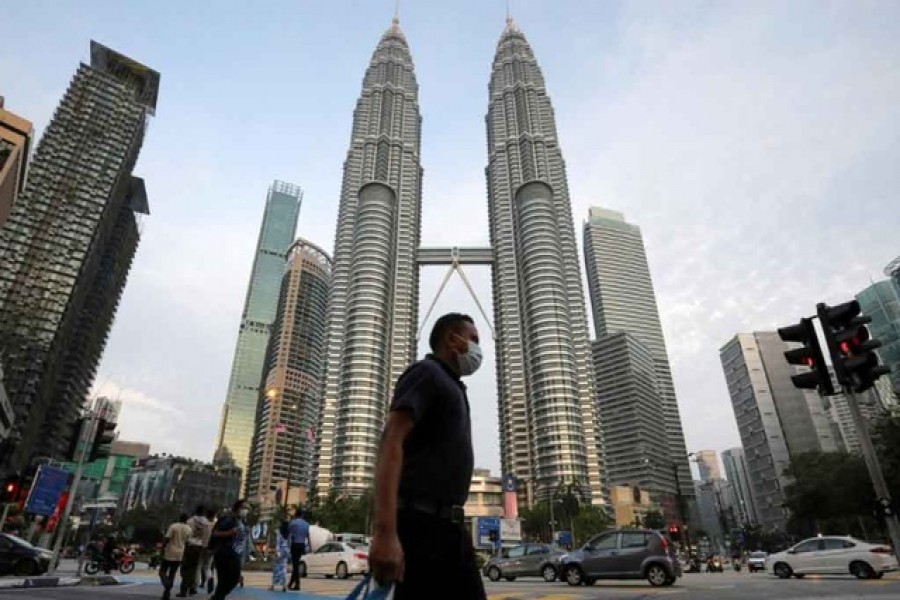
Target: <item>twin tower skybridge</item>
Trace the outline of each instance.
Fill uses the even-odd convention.
[[[417,332],[416,341],[420,340],[422,331],[443,291],[454,272],[458,273],[475,302],[482,316],[490,329],[492,338],[495,339],[495,334],[491,319],[487,315],[462,267],[463,265],[492,266],[494,262],[493,249],[489,247],[421,247],[418,251],[416,260],[419,267],[428,266],[448,265],[449,267],[436,294],[425,315]]]

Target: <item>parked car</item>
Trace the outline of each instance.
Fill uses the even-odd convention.
[[[565,553],[546,544],[523,544],[504,550],[501,556],[491,558],[485,565],[483,569],[484,574],[492,581],[499,581],[502,577],[511,582],[520,576],[539,576],[548,582],[556,581],[558,574],[559,559]]]
[[[327,542],[311,553],[303,556],[300,563],[300,574],[302,578],[313,574],[322,575],[328,578],[334,577],[345,579],[353,575],[368,573],[368,547],[350,542]]]
[[[44,574],[48,569],[53,556],[51,551],[36,547],[21,538],[5,533],[0,533],[0,574],[14,574],[18,576],[26,576]]]
[[[767,552],[757,551],[755,552],[751,552],[747,560],[747,564],[748,570],[752,573],[758,571],[766,571],[766,559],[768,555]]]
[[[677,559],[673,545],[663,536],[652,530],[614,530],[605,532],[591,538],[583,548],[563,556],[560,560],[561,576],[569,585],[576,586],[583,584],[592,585],[597,579],[635,579],[646,578],[652,586],[671,586],[681,575],[681,565]]]
[[[808,574],[851,574],[860,579],[879,578],[886,572],[898,570],[898,562],[890,547],[880,544],[871,544],[851,537],[841,536],[828,536],[807,539],[782,552],[770,555],[766,560],[766,570],[785,580],[793,575],[799,579]]]

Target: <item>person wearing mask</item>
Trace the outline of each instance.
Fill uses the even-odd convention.
[[[276,587],[281,587],[283,592],[288,590],[287,581],[287,567],[288,559],[291,558],[290,546],[288,540],[290,536],[289,527],[289,523],[285,521],[281,523],[276,533],[275,552],[275,558],[273,562],[272,573],[272,582],[270,588],[271,591],[275,591]]]
[[[191,527],[186,524],[188,518],[186,514],[182,514],[177,522],[170,524],[167,531],[163,547],[163,558],[159,570],[159,577],[164,589],[162,600],[169,600],[176,574],[183,558],[185,547],[192,533]]]
[[[191,535],[185,548],[181,565],[181,578],[180,591],[175,597],[187,597],[189,593],[193,595],[197,593],[197,581],[202,552],[205,547],[204,539],[208,540],[210,530],[212,526],[205,516],[206,511],[204,506],[200,505],[196,508],[195,513],[186,523],[191,529]]]
[[[439,586],[441,597],[471,600],[486,600],[485,588],[477,568],[471,540],[465,529],[463,507],[467,499],[474,466],[469,401],[461,378],[472,375],[480,366],[482,357],[477,330],[471,317],[456,312],[438,318],[428,338],[432,353],[409,367],[398,379],[382,436],[375,477],[374,533],[369,552],[369,563],[376,582],[384,586],[396,584],[394,600],[418,600],[435,597],[435,586]]]
[[[241,579],[241,569],[247,549],[249,533],[244,522],[249,512],[245,499],[240,499],[233,504],[231,514],[222,517],[216,524],[211,535],[211,543],[214,547],[213,561],[217,575],[217,584],[210,600],[224,600],[231,591],[237,586]]]
[[[199,586],[202,590],[205,586],[208,594],[212,594],[214,588],[211,570],[212,553],[209,548],[213,525],[216,515],[215,510],[208,509],[205,516],[209,525],[204,536],[199,565]]]
[[[292,566],[292,570],[289,589],[294,590],[299,590],[301,586],[299,568],[301,558],[307,549],[307,545],[310,541],[309,535],[310,531],[310,526],[304,517],[306,516],[301,509],[297,508],[295,512],[295,518],[289,523],[290,543],[290,553]]]

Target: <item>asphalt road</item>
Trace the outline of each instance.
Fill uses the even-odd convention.
[[[514,582],[486,582],[489,600],[638,600],[659,598],[663,600],[773,600],[781,599],[800,600],[854,600],[862,598],[877,600],[897,600],[900,596],[900,574],[888,574],[881,580],[859,581],[850,577],[821,577],[809,576],[802,580],[779,580],[769,575],[728,572],[723,574],[691,574],[681,578],[675,586],[667,588],[653,588],[644,582],[597,582],[594,586],[572,587],[560,582],[548,584],[538,579],[521,579]],[[76,587],[40,590],[18,590],[0,591],[0,600],[92,600],[130,600],[159,597],[162,591],[154,572],[139,572],[127,583],[119,586],[101,587]],[[345,598],[355,582],[310,578],[303,581],[303,599]],[[267,592],[268,573],[247,573],[246,588],[234,592],[229,598],[250,599],[302,598],[296,593]],[[440,581],[436,576],[436,598],[438,598]],[[206,598],[206,594],[195,597],[199,599]]]

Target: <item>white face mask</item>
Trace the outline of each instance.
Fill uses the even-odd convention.
[[[241,518],[245,518],[249,513],[249,510],[244,508],[245,509],[240,509],[238,514]]]
[[[459,371],[461,376],[469,376],[473,374],[477,371],[481,364],[483,357],[482,351],[479,345],[471,340],[467,340],[468,347],[466,353],[458,354],[458,361]]]

